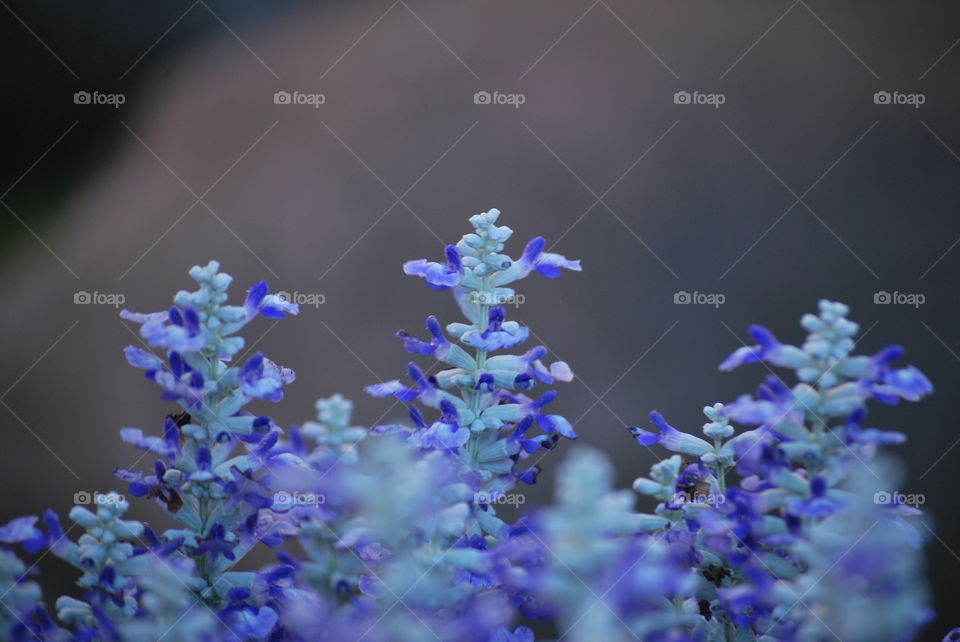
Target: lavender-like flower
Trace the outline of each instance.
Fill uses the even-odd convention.
[[[55,639],[60,629],[53,622],[42,603],[42,590],[38,583],[28,578],[28,567],[11,551],[0,548],[0,606],[0,629],[10,640]],[[8,536],[0,536],[0,542],[13,543]]]
[[[545,240],[541,236],[530,241],[517,261],[503,253],[505,243],[513,233],[509,227],[496,225],[500,212],[495,209],[470,217],[474,231],[446,249],[443,265],[422,259],[405,263],[404,272],[424,278],[431,288],[451,290],[467,321],[451,323],[444,329],[434,316],[426,319],[430,340],[422,340],[403,331],[396,333],[409,353],[434,356],[446,369],[429,376],[415,363],[409,365],[410,388],[397,380],[366,387],[372,396],[393,396],[410,406],[411,429],[395,426],[379,428],[409,431],[408,443],[424,451],[443,450],[453,453],[475,477],[474,488],[481,499],[472,517],[481,533],[497,537],[504,525],[491,505],[481,498],[502,496],[520,481],[532,483],[539,469],[518,470],[518,463],[536,452],[550,448],[560,437],[576,438],[570,422],[560,415],[544,413],[544,408],[557,397],[552,389],[534,399],[526,395],[538,384],[572,380],[573,374],[563,361],[545,365],[546,348],[535,347],[522,354],[492,354],[519,346],[527,340],[531,331],[517,322],[507,320],[504,304],[518,299],[511,284],[535,271],[550,278],[559,276],[561,268],[580,271],[579,261],[571,261],[561,255],[545,252]],[[415,403],[439,411],[440,417],[429,422]],[[535,423],[543,432],[537,436],[528,434]]]
[[[207,266],[191,268],[190,275],[200,287],[194,292],[180,291],[174,298],[174,306],[165,312],[149,314],[122,312],[121,317],[141,323],[141,335],[149,347],[163,351],[162,357],[135,345],[125,349],[128,361],[161,387],[164,398],[178,403],[179,412],[166,418],[161,436],[145,436],[140,429],[126,428],[121,431],[122,439],[157,457],[151,475],[119,468],[115,474],[128,483],[131,495],[150,497],[183,526],[164,532],[163,542],[176,542],[194,559],[203,583],[195,589],[208,602],[220,609],[236,603],[235,589],[250,589],[254,574],[227,571],[257,543],[267,537],[259,526],[261,511],[273,504],[266,485],[271,474],[280,430],[269,419],[244,409],[253,400],[280,401],[284,386],[294,380],[294,371],[280,366],[258,353],[237,364],[245,339],[235,334],[259,315],[275,319],[298,312],[297,306],[269,293],[265,281],[252,286],[242,306],[226,304],[232,277],[219,271],[219,264],[212,260]]]
[[[903,506],[894,511],[877,510],[864,487],[865,470],[880,445],[902,443],[904,434],[865,427],[867,402],[915,401],[933,391],[929,380],[915,367],[897,368],[891,364],[904,353],[900,346],[890,346],[872,357],[852,355],[858,325],[847,319],[847,306],[821,300],[819,316],[805,315],[800,323],[810,333],[801,348],[780,343],[768,329],[752,325],[750,333],[759,344],[738,349],[720,365],[723,370],[758,361],[793,370],[799,382],[790,387],[775,373],[767,377],[754,396],[744,395],[731,403],[705,407],[704,439],[679,431],[656,412],[650,414],[657,432],[633,427],[632,433],[642,445],[659,444],[678,454],[654,467],[649,478],[637,479],[633,489],[660,500],[654,513],[666,522],[647,531],[678,542],[687,542],[690,565],[704,579],[696,594],[708,633],[718,639],[822,640],[830,637],[831,625],[848,633],[842,639],[907,639],[929,618],[925,587],[918,569],[917,534],[903,519],[918,512]],[[877,619],[866,612],[892,599],[883,586],[897,586],[898,599]],[[896,479],[882,466],[870,473],[890,491],[896,489]],[[737,434],[733,423],[755,427]]]
[[[705,623],[701,617],[695,593],[699,579],[689,563],[689,541],[669,535],[650,536],[636,534],[650,529],[650,522],[662,527],[666,520],[633,512],[634,496],[628,491],[613,490],[613,467],[605,456],[596,451],[582,448],[573,452],[558,472],[558,489],[555,505],[532,517],[529,535],[522,537],[539,555],[526,554],[535,561],[513,579],[533,596],[542,613],[555,618],[562,638],[586,642],[596,640],[704,640]]]
[[[540,469],[524,461],[575,435],[568,420],[547,410],[558,392],[534,388],[573,379],[565,362],[546,364],[543,346],[509,354],[530,339],[530,329],[506,318],[505,302],[519,300],[512,282],[536,272],[551,278],[580,264],[545,251],[543,238],[533,239],[517,261],[502,253],[511,229],[496,225],[498,211],[471,216],[474,232],[446,249],[444,262],[412,261],[403,270],[455,295],[466,320],[446,325],[429,316],[427,340],[398,332],[408,352],[436,358],[440,371],[408,365],[409,385],[396,380],[367,387],[375,397],[393,396],[407,405],[411,425],[354,426],[352,402],[337,394],[316,402],[317,419],[283,432],[270,418],[248,411],[248,403],[280,401],[293,373],[259,354],[246,356],[240,330],[259,315],[277,319],[298,309],[260,283],[251,288],[242,307],[227,304],[228,277],[215,262],[190,270],[198,290],[178,293],[170,310],[154,314],[122,313],[138,324],[145,345],[128,347],[125,356],[178,405],[156,436],[125,427],[120,436],[154,459],[147,471],[116,469],[132,496],[152,499],[177,526],[160,532],[127,516],[129,503],[117,493],[96,496],[92,506],[74,506],[65,530],[55,512],[19,517],[0,527],[0,639],[63,642],[67,640],[290,640],[533,642],[537,619],[572,641],[643,639],[655,642],[744,642],[911,639],[932,617],[923,572],[919,509],[888,499],[901,481],[895,466],[876,452],[907,437],[868,424],[867,404],[919,400],[933,389],[919,369],[894,365],[904,351],[893,345],[871,356],[853,354],[857,329],[841,303],[821,302],[819,314],[802,317],[808,337],[800,347],[782,343],[760,325],[749,330],[757,344],[738,349],[721,364],[722,370],[762,361],[770,373],[754,394],[702,408],[706,421],[696,436],[675,427],[654,410],[649,428],[631,427],[632,437],[645,446],[659,445],[673,453],[633,483],[633,491],[657,501],[652,513],[634,512],[634,492],[613,489],[614,469],[603,453],[576,448],[558,472],[556,503],[508,523],[495,513],[499,503],[523,504],[517,485],[535,483]],[[29,555],[54,555],[78,571],[79,595],[58,597],[52,613],[16,548]],[[256,569],[247,555],[259,544],[276,549],[275,561]],[[791,370],[797,380],[787,384],[773,368]]]

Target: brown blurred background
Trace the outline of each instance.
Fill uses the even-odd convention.
[[[122,295],[131,310],[164,308],[192,265],[216,257],[235,278],[235,296],[261,277],[278,290],[323,295],[324,303],[276,327],[267,319],[249,329],[248,340],[300,376],[280,406],[259,408],[285,425],[311,419],[313,399],[339,391],[355,399],[360,424],[402,415],[387,402],[365,398],[362,385],[403,375],[408,356],[392,335],[396,328],[419,329],[428,313],[455,321],[453,302],[401,273],[404,259],[434,257],[466,231],[468,215],[497,206],[515,232],[513,252],[540,233],[561,252],[583,260],[584,273],[523,282],[524,304],[513,313],[578,374],[556,402],[584,440],[612,454],[624,487],[655,462],[625,431],[657,407],[676,425],[697,429],[702,405],[748,392],[766,373],[761,367],[721,375],[715,367],[740,341],[749,322],[765,322],[784,340],[800,341],[798,318],[824,297],[846,301],[864,330],[865,353],[897,341],[937,385],[937,395],[920,404],[875,410],[875,424],[907,432],[911,441],[900,450],[912,475],[903,490],[925,494],[939,533],[927,549],[939,613],[948,615],[960,568],[957,418],[949,399],[960,369],[957,289],[960,159],[958,10],[948,2],[633,2],[618,0],[296,2],[32,3],[4,0],[0,9],[5,99],[0,207],[3,467],[3,520],[49,506],[65,512],[76,492],[116,488],[110,471],[138,458],[116,435],[123,425],[156,431],[170,406],[123,359],[121,349],[136,340],[103,295]],[[552,455],[530,501],[546,501],[565,445]],[[724,295],[722,306],[674,304],[679,291]],[[877,292],[924,295],[920,306],[874,303]],[[927,629],[938,640],[954,623],[947,616]]]

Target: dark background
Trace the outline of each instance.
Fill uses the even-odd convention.
[[[123,359],[121,349],[137,339],[109,305],[74,305],[76,291],[123,294],[128,308],[145,312],[164,308],[192,265],[216,257],[235,278],[234,296],[262,277],[275,289],[324,294],[325,303],[275,327],[269,319],[249,328],[248,341],[300,375],[280,407],[259,407],[285,425],[312,418],[314,399],[339,391],[357,400],[356,421],[366,425],[402,415],[389,402],[365,398],[362,385],[403,375],[407,356],[391,334],[397,328],[419,329],[428,313],[456,321],[454,302],[401,274],[404,259],[433,257],[468,230],[467,216],[497,206],[515,232],[512,254],[538,233],[585,267],[556,281],[531,278],[519,287],[527,300],[514,314],[579,375],[555,403],[585,441],[611,453],[624,488],[656,460],[625,431],[657,407],[676,425],[698,430],[702,405],[746,393],[767,373],[760,365],[723,375],[715,367],[744,338],[747,324],[761,321],[791,343],[803,340],[796,320],[824,297],[847,302],[864,331],[863,353],[897,341],[937,385],[937,394],[921,403],[874,410],[873,424],[910,435],[900,452],[911,474],[902,490],[924,494],[938,537],[929,537],[928,562],[938,612],[949,615],[960,566],[960,523],[955,516],[958,425],[951,392],[960,369],[960,330],[956,288],[960,159],[958,10],[953,2],[780,2],[402,1],[301,3],[203,2],[69,4],[2,0],[0,8],[3,83],[0,294],[3,520],[49,506],[65,513],[75,492],[116,488],[110,471],[138,458],[116,435],[123,425],[157,431],[170,407]],[[73,104],[79,90],[125,94],[123,107]],[[273,104],[278,90],[325,94],[322,107]],[[570,446],[550,454],[530,502],[548,499],[555,465]],[[679,90],[724,94],[722,107],[673,104]],[[723,306],[674,305],[675,291],[724,294]],[[523,93],[523,106],[475,105],[474,92]],[[873,104],[879,90],[924,94],[923,106]],[[922,306],[874,304],[877,291],[923,294]],[[946,617],[929,626],[926,637],[938,640],[955,622]],[[137,507],[137,516],[156,517],[151,507]]]

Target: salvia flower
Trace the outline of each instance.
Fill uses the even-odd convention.
[[[454,296],[465,318],[445,325],[430,315],[423,338],[399,331],[406,351],[436,361],[431,368],[409,363],[407,378],[371,384],[367,392],[406,404],[406,420],[369,428],[354,423],[353,403],[339,394],[318,400],[315,419],[286,430],[258,411],[261,404],[281,401],[294,372],[246,349],[241,330],[260,316],[279,320],[298,308],[261,282],[251,287],[241,305],[228,304],[229,277],[215,261],[189,271],[198,289],[179,292],[165,312],[122,315],[140,326],[141,344],[126,348],[126,357],[176,405],[154,433],[131,427],[121,429],[121,440],[143,451],[146,462],[114,471],[132,497],[148,498],[162,510],[163,527],[131,519],[127,498],[113,491],[71,508],[66,529],[53,510],[0,524],[0,640],[51,642],[125,640],[308,642],[312,640],[534,642],[536,629],[571,641],[744,642],[911,639],[932,617],[921,564],[926,517],[914,506],[877,499],[899,487],[900,476],[878,451],[906,440],[905,433],[875,428],[867,413],[869,402],[916,401],[932,392],[930,381],[915,367],[898,365],[904,349],[892,345],[873,355],[855,355],[857,327],[843,304],[821,301],[818,314],[802,317],[807,339],[795,347],[761,326],[750,327],[753,344],[734,351],[721,369],[762,362],[768,371],[754,393],[703,407],[703,427],[688,431],[654,410],[648,427],[631,427],[632,438],[647,448],[660,446],[671,453],[625,491],[614,489],[615,470],[605,454],[577,447],[558,469],[555,503],[521,512],[525,488],[543,474],[538,461],[563,439],[577,438],[573,424],[552,410],[558,398],[552,384],[574,378],[566,362],[546,363],[547,348],[527,345],[533,331],[506,317],[510,304],[522,302],[514,282],[535,273],[551,278],[581,265],[547,250],[544,238],[534,238],[515,260],[505,249],[512,232],[493,210],[469,218],[474,230],[446,249],[442,261],[411,260],[403,270]],[[54,599],[49,610],[31,563],[50,554],[77,571],[77,591]],[[636,493],[651,501],[650,513],[634,510]],[[263,567],[252,561],[266,551],[274,558]]]
[[[705,406],[704,439],[674,428],[657,412],[650,414],[657,432],[632,427],[631,432],[642,446],[660,445],[678,454],[654,466],[649,478],[636,479],[634,490],[659,500],[654,513],[668,521],[650,532],[687,549],[689,568],[703,578],[694,595],[702,621],[696,628],[710,639],[823,640],[839,635],[841,639],[908,639],[929,619],[926,591],[915,550],[920,536],[907,521],[920,513],[907,506],[888,512],[875,505],[870,480],[894,489],[898,481],[887,466],[872,465],[877,446],[903,443],[903,433],[864,427],[868,402],[915,401],[933,391],[929,381],[915,367],[896,368],[893,364],[904,352],[895,345],[872,357],[853,355],[858,325],[845,317],[850,310],[843,304],[821,301],[819,315],[805,315],[800,324],[810,333],[801,347],[784,344],[762,325],[749,328],[756,345],[739,348],[721,364],[722,371],[757,361],[794,371],[797,382],[791,387],[775,374],[767,376],[755,395],[744,395],[730,403]],[[737,434],[736,423],[752,427]]]
[[[506,492],[519,481],[535,481],[537,470],[518,471],[517,464],[533,451],[553,446],[552,434],[572,439],[577,436],[570,422],[560,415],[543,413],[541,408],[554,400],[557,391],[548,391],[535,400],[522,395],[540,383],[572,380],[572,371],[563,361],[544,366],[545,348],[537,346],[521,354],[494,354],[523,345],[529,337],[530,329],[506,318],[506,303],[517,295],[509,285],[535,271],[550,277],[558,276],[562,268],[580,271],[580,263],[544,251],[545,241],[541,238],[532,240],[517,261],[505,254],[505,244],[512,234],[510,227],[496,225],[501,213],[496,209],[470,217],[474,230],[445,251],[446,261],[443,265],[421,259],[404,264],[405,273],[423,277],[432,288],[451,290],[467,321],[447,324],[445,330],[434,316],[427,317],[428,341],[404,332],[397,332],[409,353],[435,357],[443,369],[429,377],[414,363],[407,370],[414,385],[408,387],[397,380],[367,386],[367,391],[376,397],[391,395],[408,404],[415,402],[439,411],[440,417],[430,422],[416,405],[411,405],[409,414],[413,424],[408,430],[411,445],[420,449],[449,451],[457,456],[467,471],[477,476],[480,492]],[[488,535],[495,536],[502,524],[491,509],[484,514]],[[533,423],[539,426],[546,438],[526,435]],[[380,432],[399,428],[395,426],[381,427]]]

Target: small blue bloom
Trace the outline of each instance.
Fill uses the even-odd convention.
[[[428,428],[416,431],[410,438],[410,442],[417,447],[422,448],[454,449],[464,445],[469,440],[470,434],[469,429],[459,426],[458,410],[451,402],[444,400],[439,403],[442,414],[441,419],[435,422]]]
[[[444,265],[434,262],[430,262],[424,259],[409,261],[403,265],[404,274],[419,276],[425,279],[427,283],[431,288],[439,290],[449,289],[459,285],[463,275],[463,268],[459,251],[455,246],[446,246],[445,253],[447,261]]]
[[[212,561],[216,561],[219,556],[222,556],[228,560],[233,561],[237,558],[232,550],[236,547],[236,542],[229,539],[225,528],[222,523],[216,523],[210,528],[209,532],[194,549],[195,555],[208,555]]]
[[[648,446],[656,444],[661,444],[669,450],[698,457],[713,451],[713,447],[707,442],[697,437],[683,433],[669,424],[659,412],[653,410],[650,414],[651,420],[660,431],[659,435],[642,429],[638,427],[631,427],[630,431],[640,444]]]
[[[562,269],[567,269],[573,271],[582,271],[580,260],[569,260],[561,255],[543,251],[546,243],[544,237],[536,237],[528,243],[519,262],[520,272],[524,275],[534,270],[549,278],[555,278],[560,276]]]
[[[880,383],[873,391],[875,398],[888,403],[900,398],[910,401],[916,401],[925,396],[933,393],[933,386],[927,377],[919,370],[912,365],[902,369],[891,370],[885,373]]]
[[[247,320],[251,320],[259,314],[268,318],[283,318],[288,314],[297,315],[300,307],[295,303],[289,302],[279,295],[269,294],[268,284],[264,281],[260,281],[249,290],[243,306]]]
[[[512,348],[526,341],[529,335],[529,329],[512,321],[505,321],[505,309],[501,306],[495,306],[490,309],[488,324],[485,330],[472,330],[465,333],[461,336],[461,341],[467,345],[487,351],[494,351]]]
[[[534,417],[539,426],[548,434],[552,434],[556,433],[569,439],[576,439],[577,436],[570,422],[565,418],[559,415],[542,414],[540,409],[555,400],[558,393],[554,390],[550,390],[542,395],[539,399],[526,405],[525,412],[530,416]]]
[[[197,312],[190,307],[182,311],[176,307],[172,307],[168,312],[148,315],[129,312],[125,310],[121,312],[121,317],[141,324],[141,335],[151,347],[160,348],[181,352],[188,351],[199,351],[205,346],[206,341],[200,330]]]
[[[151,353],[138,347],[128,346],[124,351],[128,361],[132,366],[147,370],[149,373],[153,371],[162,370],[164,367],[163,361]]]
[[[22,544],[27,552],[36,552],[47,545],[47,539],[43,532],[35,527],[38,517],[34,516],[25,516],[13,520],[0,528],[0,542],[10,544],[16,543]]]
[[[534,642],[535,638],[533,632],[530,628],[521,625],[512,631],[506,627],[502,627],[493,632],[489,642]]]
[[[263,399],[273,402],[277,402],[283,399],[283,387],[295,380],[295,374],[291,369],[279,366],[258,352],[245,363],[241,371],[240,377],[241,389],[248,398],[255,399]]]

